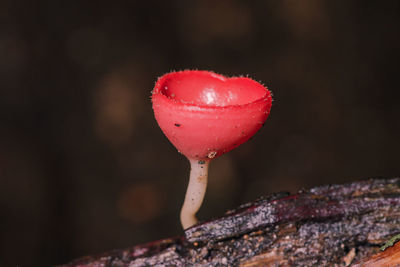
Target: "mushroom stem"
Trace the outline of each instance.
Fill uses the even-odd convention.
[[[184,229],[186,229],[197,223],[197,219],[195,215],[199,209],[203,201],[206,190],[207,185],[208,173],[209,160],[201,160],[189,159],[191,166],[190,177],[188,187],[186,192],[185,199],[181,211],[180,215],[181,223]]]

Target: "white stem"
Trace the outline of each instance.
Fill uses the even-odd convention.
[[[199,209],[203,201],[206,190],[207,185],[208,173],[208,169],[209,161],[189,159],[191,165],[190,178],[184,202],[181,211],[180,215],[181,223],[184,229],[186,229],[197,223],[197,219],[195,215]]]

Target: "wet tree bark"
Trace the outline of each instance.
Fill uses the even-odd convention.
[[[353,264],[360,266],[367,266],[368,261],[385,258],[385,253],[390,255],[389,263],[399,262],[400,249],[395,249],[397,245],[378,255],[380,246],[393,236],[400,233],[400,177],[392,179],[373,179],[342,185],[330,185],[318,187],[292,195],[281,193],[267,196],[243,205],[219,218],[198,224],[186,230],[184,236],[167,239],[111,252],[98,256],[91,256],[76,260],[63,266],[216,266],[349,266]],[[397,266],[395,265],[375,265],[370,266]]]

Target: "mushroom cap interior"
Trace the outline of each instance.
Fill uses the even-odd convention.
[[[203,106],[219,106],[242,105],[250,103],[265,97],[267,93],[267,89],[260,84],[248,78],[244,77],[226,78],[223,76],[213,73],[201,71],[187,71],[183,72],[177,72],[167,76],[160,85],[161,93],[169,98],[179,102],[193,104]]]

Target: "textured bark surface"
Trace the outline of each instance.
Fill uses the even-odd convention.
[[[354,264],[353,267],[378,267],[376,266],[383,267],[389,267],[400,266],[400,243],[398,242],[393,245],[393,246],[386,249],[382,252],[375,254],[368,258],[362,260]]]
[[[392,237],[400,232],[400,178],[391,179],[373,179],[342,185],[330,185],[318,187],[292,195],[283,193],[267,196],[228,212],[223,217],[195,225],[185,231],[185,236],[167,239],[111,252],[98,256],[92,256],[76,260],[63,266],[247,266],[349,266],[353,263],[376,259],[370,257],[379,252],[379,247]],[[399,256],[394,247],[382,252],[393,251],[390,255],[396,260]]]

